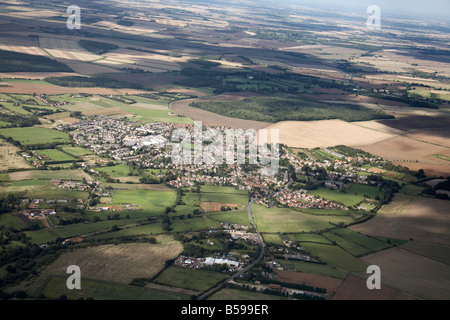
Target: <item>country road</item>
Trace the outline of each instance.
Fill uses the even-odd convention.
[[[250,222],[256,233],[260,244],[259,247],[259,254],[257,258],[252,262],[248,265],[239,271],[235,273],[215,287],[198,296],[196,300],[203,300],[207,298],[224,287],[228,282],[232,281],[255,266],[256,264],[260,262],[263,257],[264,253],[264,243],[258,231],[251,212],[251,207],[252,199],[250,199],[247,209]]]

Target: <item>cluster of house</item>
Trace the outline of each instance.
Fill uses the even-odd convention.
[[[41,95],[37,94],[37,95],[33,96],[37,99],[45,103],[46,104],[51,105],[49,106],[54,107],[63,106],[69,104],[69,102],[67,101],[50,101],[45,98]]]
[[[59,125],[56,129],[63,131],[68,131],[71,137],[76,144],[88,148],[97,154],[104,154],[118,161],[134,161],[138,163],[143,167],[153,168],[155,164],[161,156],[170,157],[167,147],[169,144],[168,140],[175,129],[182,128],[186,126],[182,124],[160,123],[143,124],[125,119],[103,116],[95,116],[90,119],[70,124],[65,124]],[[153,153],[140,151],[143,149],[157,151]],[[157,168],[170,168],[170,165],[164,166],[159,165]]]
[[[335,210],[341,209],[342,210],[348,210],[348,207],[341,204],[308,194],[308,191],[303,189],[296,191],[292,191],[288,189],[284,189],[275,194],[274,198],[280,203],[289,207],[308,208],[313,208]],[[257,201],[264,205],[266,203],[263,201]]]
[[[23,203],[28,203],[27,207],[34,210],[37,209],[42,209],[42,207],[46,208],[50,207],[54,207],[63,206],[68,204],[68,200],[66,199],[47,199],[49,200],[41,199],[25,199],[21,199],[22,204]],[[76,199],[77,206],[81,209],[84,208],[84,204],[85,200],[81,199]]]
[[[34,164],[32,165],[38,168],[42,167],[43,165],[41,161],[39,161],[39,158],[35,160],[31,163]],[[26,153],[23,153],[22,156],[29,162],[31,162],[31,161],[33,157],[33,156],[30,155]],[[32,152],[34,152],[33,150]]]
[[[52,179],[50,182],[51,184],[56,186],[61,189],[68,190],[86,191],[90,189],[91,186],[89,184],[75,181],[68,181],[57,179]]]
[[[242,190],[251,191],[256,202],[269,207],[273,206],[274,199],[280,203],[290,207],[318,208],[329,209],[347,209],[345,206],[306,194],[306,190],[295,191],[289,188],[291,182],[287,171],[280,170],[275,176],[261,176],[259,166],[251,170],[238,164],[229,165],[221,168],[219,175],[218,165],[174,164],[171,160],[171,150],[172,144],[168,142],[174,129],[182,128],[192,131],[193,125],[164,123],[141,124],[124,118],[101,116],[95,116],[88,120],[57,126],[59,130],[69,131],[75,143],[87,147],[98,154],[105,154],[118,161],[124,162],[132,161],[144,168],[165,169],[175,174],[177,178],[168,183],[175,188],[187,187],[194,187],[196,183],[219,185],[236,186]],[[294,168],[296,173],[319,175],[321,172],[305,172],[306,168],[328,168],[332,166],[335,170],[327,170],[327,179],[325,186],[331,188],[345,188],[343,179],[362,184],[367,184],[367,177],[363,175],[358,175],[357,172],[363,170],[362,165],[369,162],[374,163],[384,161],[380,158],[356,157],[348,157],[331,150],[327,150],[337,158],[335,161],[316,161],[309,159],[300,159],[290,154],[288,150],[282,146],[281,160],[287,160]]]
[[[224,232],[229,233],[231,237],[233,240],[242,239],[248,242],[253,245],[255,245],[259,243],[259,241],[257,235],[254,233],[249,233],[243,230],[235,230],[229,229],[231,230],[224,230]]]
[[[24,212],[29,216],[32,218],[41,218],[45,216],[46,215],[56,215],[56,210],[54,209],[26,209]]]
[[[179,256],[175,261],[175,265],[182,267],[187,267],[195,269],[217,265],[226,265],[229,269],[229,270],[233,272],[238,271],[241,266],[243,266],[244,262],[237,260],[233,260],[227,257],[220,257],[212,258],[214,257],[199,258],[195,258],[183,256]]]
[[[163,148],[169,142],[166,138],[159,134],[155,135],[139,136],[126,136],[123,140],[123,145],[127,147],[131,147],[132,149],[137,150],[141,149],[142,147]]]

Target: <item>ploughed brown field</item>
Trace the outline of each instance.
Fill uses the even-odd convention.
[[[339,288],[335,295],[333,296],[332,300],[393,300],[399,298],[400,292],[387,286],[383,285],[383,272],[382,275],[382,282],[381,289],[370,290],[367,288],[366,279],[358,276],[352,275],[348,276]]]
[[[342,282],[342,280],[330,277],[304,273],[284,270],[276,270],[278,277],[278,281],[297,284],[303,284],[320,288],[326,288],[327,293],[332,293],[336,291]]]

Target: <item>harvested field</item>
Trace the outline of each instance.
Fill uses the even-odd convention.
[[[1,170],[20,169],[26,169],[31,168],[31,165],[21,156],[17,154],[20,149],[8,143],[3,140],[0,140],[0,154]]]
[[[370,265],[378,265],[381,269],[382,283],[414,295],[421,298],[428,299],[450,299],[450,266],[404,250],[399,248],[392,248],[360,259]]]
[[[369,169],[368,168],[367,172],[381,174],[386,172],[386,170],[374,167],[373,167]]]
[[[390,134],[402,134],[405,132],[404,131],[388,126],[385,124],[380,123],[379,120],[371,120],[373,121],[368,121],[354,122],[353,124],[366,128],[387,133]]]
[[[221,206],[230,207],[234,209],[236,207],[240,207],[240,205],[227,203],[225,204],[219,203],[205,202],[200,204],[200,207],[207,212],[216,212],[221,211]]]
[[[34,94],[32,93],[43,94],[55,94],[78,93],[87,93],[92,94],[111,95],[124,94],[126,93],[131,94],[136,94],[149,93],[143,90],[129,89],[119,89],[97,88],[76,88],[64,87],[53,85],[34,84],[24,83],[9,83],[10,86],[6,87],[0,87],[0,93]]]
[[[40,47],[47,49],[53,49],[62,50],[83,52],[85,50],[79,46],[78,42],[74,40],[69,40],[57,38],[42,37],[42,35],[39,39],[39,43]]]
[[[412,130],[404,136],[416,140],[430,143],[450,148],[450,129],[446,129],[428,130],[425,129],[421,130]]]
[[[13,45],[4,44],[0,44],[0,48],[1,50],[12,51],[20,53],[24,53],[29,54],[43,56],[48,56],[48,55],[45,51],[38,47],[27,46]]]
[[[399,165],[406,166],[413,170],[425,169],[425,174],[429,176],[437,175],[438,176],[442,175],[446,176],[450,174],[450,162],[434,157],[435,154],[450,155],[450,149],[447,147],[417,140],[401,136],[391,138],[374,144],[367,144],[357,146],[365,151],[387,159]],[[449,144],[450,140],[444,137],[438,137],[433,140],[439,139],[441,143]],[[417,136],[423,139],[427,139],[427,135],[422,133]]]
[[[445,154],[448,148],[434,145],[404,137],[394,137],[394,138],[379,142],[370,146],[364,146],[364,150],[381,156],[393,161],[398,160],[421,160],[424,162],[423,158],[438,153]]]
[[[70,60],[64,59],[57,59],[57,60],[66,64],[76,72],[83,75],[92,75],[106,73],[117,72],[117,70],[113,68],[108,67],[89,62],[77,61]]]
[[[69,265],[78,265],[82,273],[82,279],[102,280],[111,283],[121,283],[126,284],[130,283],[133,278],[148,278],[153,276],[161,270],[164,266],[165,261],[177,257],[183,249],[183,246],[178,242],[172,240],[161,244],[151,244],[139,243],[115,245],[111,244],[80,249],[65,253],[59,257],[56,261],[41,272],[39,277],[31,284],[30,291],[39,291],[47,280],[52,277],[59,276],[67,278],[66,270]],[[61,285],[66,289],[65,280]]]
[[[73,73],[61,72],[31,72],[33,73],[27,72],[13,72],[9,73],[0,73],[0,78],[4,79],[6,78],[29,79],[33,79],[42,80],[49,77],[73,76],[74,74]]]
[[[8,174],[10,181],[35,180],[49,180],[53,179],[74,180],[80,181],[84,178],[89,181],[93,180],[88,174],[81,170],[57,170],[53,171],[47,170],[31,170],[25,171],[12,172]]]
[[[421,129],[434,129],[432,128],[448,129],[450,126],[450,117],[434,116],[402,114],[397,114],[396,119],[386,120],[377,120],[378,123],[383,124],[389,127],[400,130],[405,131]]]
[[[320,121],[290,121],[280,122],[269,126],[267,129],[279,129],[280,142],[291,147],[305,148],[326,147],[337,145],[357,146],[363,144],[372,144],[394,137],[390,134],[364,128],[341,120],[324,120]]]
[[[159,72],[164,72],[168,70],[180,70],[180,67],[176,61],[181,59],[163,55],[136,51],[132,50],[123,49],[119,49],[107,54],[107,59],[100,62],[101,64],[110,62],[115,62],[123,64],[128,64],[135,65],[140,67],[143,66],[153,68]]]
[[[97,55],[92,54],[92,53],[76,51],[75,50],[71,51],[66,50],[50,49],[46,49],[46,50],[52,57],[65,59],[77,61],[91,61],[100,59],[101,57]]]
[[[370,290],[367,288],[366,279],[353,275],[347,277],[336,293],[331,300],[393,300],[399,297],[399,291],[386,286],[382,285],[380,290]],[[383,278],[383,272],[382,274],[382,280]]]
[[[327,293],[331,293],[335,292],[338,288],[342,281],[342,280],[334,278],[317,275],[298,272],[283,270],[276,270],[278,277],[278,281],[297,284],[303,284],[320,288],[326,288]]]
[[[43,276],[66,275],[67,266],[75,264],[79,266],[85,278],[128,284],[134,278],[150,278],[159,272],[164,266],[165,261],[177,257],[183,249],[181,244],[175,241],[165,244],[146,244],[140,243],[116,245],[105,245],[72,251],[64,254],[53,264],[43,272]]]
[[[83,114],[87,116],[98,115],[106,115],[104,116],[113,115],[130,115],[131,113],[124,110],[118,107],[108,108],[99,108],[97,105],[97,110],[85,111],[83,111]]]
[[[407,167],[411,170],[416,171],[423,169],[424,170],[426,175],[429,176],[434,176],[438,177],[443,176],[447,177],[450,176],[450,166],[448,162],[446,163],[437,164],[427,163],[412,163],[396,162],[392,162],[397,165],[402,165]]]
[[[389,238],[393,238],[409,240],[410,238],[417,240],[450,245],[450,221],[448,218],[448,201],[438,199],[426,198],[421,198],[401,194],[397,194],[392,202],[383,206],[375,217],[365,223],[357,225],[351,227],[351,229],[371,236],[381,236]]]
[[[172,82],[183,79],[185,78],[182,76],[175,75],[168,73],[169,74],[164,73],[160,74],[143,74],[121,73],[114,74],[107,74],[103,75],[103,76],[121,81],[125,81],[131,83],[139,84],[149,90],[154,89],[160,89],[164,88],[165,91],[167,85],[170,85]],[[176,91],[178,92],[178,88]]]

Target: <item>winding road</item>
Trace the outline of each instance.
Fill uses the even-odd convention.
[[[263,257],[264,253],[264,243],[261,236],[258,231],[251,212],[251,207],[252,199],[250,199],[247,209],[248,213],[249,219],[253,228],[254,228],[259,241],[259,253],[256,259],[248,265],[239,271],[235,273],[215,287],[209,290],[198,296],[196,300],[203,300],[207,298],[216,292],[225,287],[228,282],[232,281],[255,266],[255,265],[259,263]]]

